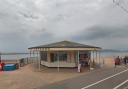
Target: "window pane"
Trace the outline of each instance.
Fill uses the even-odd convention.
[[[46,61],[47,61],[47,52],[40,52],[40,54],[41,60]]]

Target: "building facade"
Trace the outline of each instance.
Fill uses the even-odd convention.
[[[95,61],[98,60],[100,60],[100,53],[98,56],[98,52],[102,49],[99,47],[91,46],[78,43],[69,41],[63,41],[59,42],[53,43],[45,45],[44,45],[28,48],[30,51],[31,52],[36,52],[38,54],[39,66],[39,68],[41,64],[42,65],[49,67],[78,67],[78,64],[81,64],[82,67],[90,66],[91,67],[93,66]]]

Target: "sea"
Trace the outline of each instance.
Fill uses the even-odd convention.
[[[4,60],[10,60],[19,59],[26,58],[30,57],[30,54],[28,53],[16,53],[14,54],[5,54],[1,55],[1,59]],[[107,57],[115,57],[120,56],[121,57],[128,56],[128,52],[120,52],[106,51],[108,52],[103,51],[105,52],[100,52],[100,55],[102,58]],[[31,55],[31,57],[35,57],[38,55]]]
[[[31,56],[27,53],[17,53],[13,54],[9,53],[11,54],[2,54],[1,57],[2,60],[16,60],[24,58],[27,58]]]
[[[106,51],[102,52],[101,53],[101,57],[117,57],[117,56],[121,57],[128,56],[128,52],[119,51],[115,52],[111,51],[104,52]]]

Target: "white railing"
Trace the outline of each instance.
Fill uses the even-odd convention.
[[[49,67],[59,67],[57,66],[62,67],[76,67],[76,63],[70,63],[61,61],[59,62],[51,62],[41,61],[41,65],[43,65]]]

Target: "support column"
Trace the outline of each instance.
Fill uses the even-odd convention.
[[[79,50],[77,56],[78,54],[77,58],[78,56],[78,72],[81,72],[81,67],[79,55],[80,54]]]
[[[35,58],[37,55],[37,65],[39,63],[38,56],[38,52],[35,52]]]
[[[32,63],[34,63],[34,55],[35,57],[34,53],[35,54],[33,50],[33,54]]]
[[[76,67],[78,67],[78,56],[77,58],[78,55],[76,50],[75,52],[75,59]]]
[[[41,65],[40,66],[41,63],[40,59],[39,55],[40,55],[38,51],[37,50],[37,54],[38,64],[39,72],[41,68],[40,69]]]
[[[90,69],[89,67],[90,71],[92,67],[92,51],[90,51],[90,56],[89,65]]]
[[[97,52],[96,50],[96,65],[98,63],[98,59]]]
[[[31,51],[30,49],[30,53],[29,57],[30,55],[29,62],[30,64],[31,62]]]
[[[71,51],[70,55],[71,59],[70,58],[71,62],[71,63],[75,63],[74,51]]]
[[[91,55],[90,62],[90,70],[93,70],[94,68],[94,51],[91,51]]]
[[[101,63],[100,52],[99,50],[99,63],[100,67],[102,67]]]
[[[93,52],[93,58],[92,65],[93,69],[95,67],[95,63],[94,54],[94,50]]]
[[[57,52],[57,58],[58,64],[58,68],[57,69],[59,73],[60,70],[60,65],[59,61],[60,63],[59,56],[59,52]]]
[[[67,53],[67,62],[70,63],[71,63],[71,52],[69,50]]]
[[[31,51],[31,63],[33,63],[33,52],[35,51]]]
[[[79,55],[80,54],[78,50],[78,57],[77,55],[78,61],[78,66],[80,64]]]
[[[51,58],[50,55],[51,57],[49,50],[47,53],[47,62],[51,63],[49,62],[51,62]]]

